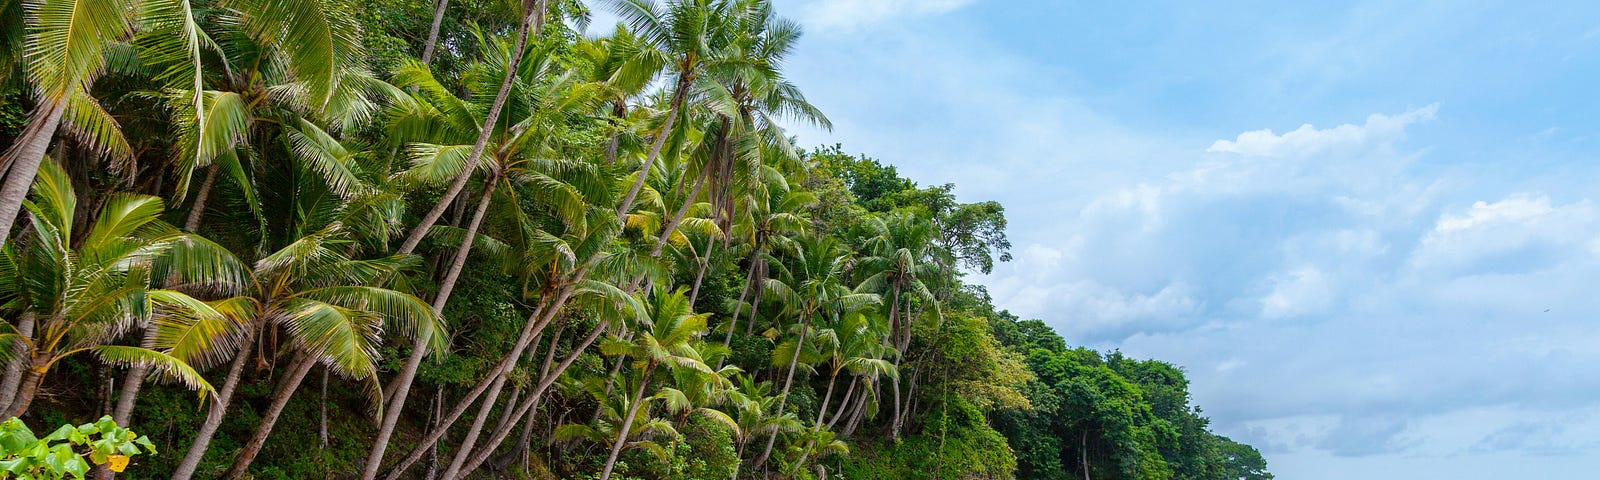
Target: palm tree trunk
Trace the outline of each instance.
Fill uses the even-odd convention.
[[[328,368],[324,368],[322,372],[319,398],[319,449],[326,451],[329,440],[327,402],[328,398],[327,393],[327,389],[329,374]]]
[[[700,262],[699,268],[694,280],[692,286],[688,301],[691,307],[695,304],[704,277],[708,270],[711,260],[712,254],[717,242],[713,239],[708,239],[708,243],[704,255],[703,261]]]
[[[762,282],[766,275],[766,266],[765,260],[758,257],[757,262],[759,262],[754,290],[749,318],[747,321],[746,336],[753,334],[753,330],[757,313],[763,296],[764,286]]]
[[[411,387],[422,360],[428,353],[427,345],[432,339],[425,335],[418,335],[413,344],[413,349],[403,369],[399,374],[399,382],[395,388],[363,471],[363,479],[373,480],[377,475],[390,439],[401,415]],[[441,315],[468,258],[478,231],[482,223],[498,182],[491,178],[485,185],[462,242],[455,255],[432,305],[435,315]]]
[[[251,437],[237,454],[229,472],[222,477],[229,480],[237,480],[244,477],[250,465],[263,447],[285,407],[311,369],[317,365],[314,357],[302,353],[299,359],[295,360],[288,375],[280,383],[273,395],[269,407],[263,414],[262,420]]]
[[[739,300],[736,304],[728,326],[728,331],[725,337],[723,345],[726,349],[731,347],[731,338],[737,325],[737,321],[741,313],[741,310],[747,295],[754,280],[753,276],[756,268],[756,260],[752,258],[750,266],[747,270],[744,285],[741,290]],[[722,367],[722,360],[719,360],[718,369]]]
[[[213,163],[209,168],[195,199],[185,223],[184,231],[193,232],[197,231],[207,205],[209,196],[214,186],[219,170],[219,166]]]
[[[612,473],[616,462],[623,447],[626,443],[632,424],[641,406],[643,394],[647,387],[656,364],[652,359],[647,365],[628,411],[624,418],[616,440],[613,444],[599,480],[608,480]]]
[[[606,165],[610,165],[614,163],[618,153],[620,141],[620,134],[612,134],[606,145]],[[613,103],[612,119],[610,119],[611,125],[616,126],[627,116],[626,104],[626,100],[615,100]]]
[[[50,362],[48,356],[35,351],[31,356],[31,361],[28,368],[24,370],[20,387],[17,396],[5,418],[20,417],[27,412],[43,380],[44,372],[40,370]]]
[[[663,229],[656,242],[651,253],[651,257],[659,257],[664,247],[671,235],[680,224],[702,189],[706,182],[713,163],[708,161],[700,173],[686,197],[667,225]]]
[[[635,182],[619,206],[617,213],[619,219],[625,219],[627,214],[646,181],[655,161],[659,156],[671,132],[689,87],[689,77],[681,74],[669,106],[668,115],[661,128],[639,172]]]
[[[860,382],[855,377],[849,381],[849,385],[843,398],[842,398],[838,409],[827,423],[825,427],[831,430],[840,419],[844,417],[849,408],[852,404],[853,394],[857,386]]]
[[[7,363],[3,378],[0,378],[0,412],[8,411],[15,398],[21,382],[23,372],[28,362],[27,347],[19,344],[14,351],[15,357]],[[36,314],[30,310],[20,316],[17,327],[19,335],[25,338],[31,339],[35,328]]]
[[[423,238],[447,208],[450,202],[465,186],[479,162],[510,93],[519,65],[526,50],[531,28],[536,36],[542,28],[543,14],[548,0],[537,0],[536,5],[520,23],[516,42],[500,87],[485,118],[473,148],[465,162],[465,168],[453,181],[446,192],[410,233],[397,253],[403,255],[412,253]]]
[[[431,430],[437,426],[442,415],[443,394],[444,388],[443,385],[436,387],[433,408],[427,428]],[[433,445],[429,453],[429,465],[425,478],[427,480],[436,480],[438,472],[438,464],[437,445]]]
[[[65,109],[64,100],[48,100],[41,106],[43,114],[34,117],[37,121],[29,123],[17,140],[12,150],[7,152],[11,164],[5,171],[4,183],[0,183],[0,246],[4,245],[17,218],[22,204],[32,184],[38,168],[57,129]]]
[[[542,304],[532,313],[512,350],[503,356],[496,368],[461,399],[447,417],[416,446],[410,454],[385,476],[385,480],[396,480],[446,434],[453,425],[477,399],[483,396],[485,404],[492,405],[496,399],[505,379],[505,373],[511,369],[530,341],[555,315],[573,292],[573,286],[569,283],[556,292],[551,302]],[[477,427],[469,431],[465,441],[472,442],[481,431],[482,426],[479,420]],[[574,275],[582,277],[581,270]],[[471,448],[469,443],[462,448]]]
[[[814,423],[819,429],[822,424],[823,419],[831,400],[831,396],[836,382],[838,372],[834,371],[831,377],[824,397],[824,401],[818,409],[817,417]]]
[[[211,440],[222,423],[232,396],[240,380],[254,345],[254,325],[250,334],[246,336],[239,351],[231,364],[227,377],[216,395],[216,399],[191,446],[175,471],[172,480],[188,480],[192,477],[208,448]]]
[[[144,380],[150,368],[149,364],[139,362],[130,367],[126,375],[112,418],[118,425],[126,427],[130,425],[131,413]],[[141,341],[141,348],[154,349],[157,338],[158,330],[156,325],[150,324],[145,327],[144,335]]]
[[[541,380],[530,397],[517,409],[516,417],[527,417],[530,427],[543,394],[547,392],[549,388],[572,363],[605,331],[608,323],[602,322],[570,352],[556,368],[555,371],[542,376]],[[494,449],[509,435],[512,425],[492,433],[489,440],[480,451],[468,461],[458,474],[457,479],[464,479],[479,467],[492,454]]]
[[[438,0],[433,15],[429,32],[421,59],[421,63],[425,66],[430,64],[434,53],[440,27],[448,5],[448,0]]]
[[[1085,480],[1090,480],[1090,468],[1087,453],[1087,444],[1086,442],[1088,429],[1086,429],[1081,433],[1080,440],[1080,451],[1084,477]]]
[[[795,351],[791,359],[783,388],[779,398],[779,405],[773,414],[781,416],[786,404],[787,396],[791,389],[800,354],[802,352],[812,314],[806,313],[802,321],[800,331],[800,337],[797,343]],[[769,457],[778,435],[775,431],[767,443],[762,453],[753,466],[760,467]]]

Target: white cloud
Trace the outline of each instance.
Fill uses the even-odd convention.
[[[1261,316],[1267,318],[1279,318],[1292,317],[1321,312],[1329,307],[1333,300],[1333,294],[1329,279],[1323,272],[1313,267],[1302,267],[1282,275],[1274,276],[1271,280],[1274,284],[1271,293],[1261,299]]]
[[[876,24],[897,17],[921,15],[935,15],[949,12],[975,2],[973,0],[819,0],[802,6],[801,11],[805,26],[826,29],[851,29]]]
[[[1370,115],[1363,125],[1344,124],[1328,129],[1318,129],[1308,123],[1296,129],[1279,136],[1270,129],[1243,132],[1234,140],[1217,140],[1205,151],[1213,153],[1232,153],[1247,156],[1277,158],[1309,155],[1380,143],[1385,143],[1404,138],[1405,128],[1414,123],[1433,119],[1437,113],[1438,103],[1412,110],[1396,116],[1377,114]]]

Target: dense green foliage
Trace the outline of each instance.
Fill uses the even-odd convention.
[[[480,1],[344,0],[18,0],[0,6],[0,139],[8,143],[0,223],[1,411],[40,425],[108,415],[147,434],[162,456],[140,456],[135,478],[468,478],[1100,478],[1271,479],[1255,449],[1209,432],[1181,370],[1171,365],[1069,347],[1041,321],[1014,318],[963,278],[1011,259],[1002,205],[958,201],[952,185],[921,187],[886,164],[833,147],[801,151],[782,125],[831,125],[780,70],[801,29],[773,12],[769,0],[600,1],[625,20],[598,38],[579,33],[593,6],[577,0]]]

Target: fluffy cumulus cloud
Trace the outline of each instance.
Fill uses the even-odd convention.
[[[1540,191],[1469,192],[1416,167],[1427,148],[1407,144],[1408,130],[1425,127],[1439,115],[1435,105],[1389,114],[1373,114],[1363,123],[1321,128],[1305,126],[1280,135],[1258,129],[1192,152],[1189,166],[1101,191],[1054,229],[1063,233],[1023,247],[1019,260],[984,278],[998,302],[1022,315],[1047,319],[1073,341],[1177,362],[1189,368],[1197,398],[1225,433],[1257,443],[1275,454],[1344,457],[1403,455],[1449,456],[1488,452],[1566,455],[1594,442],[1593,419],[1575,428],[1529,418],[1590,418],[1600,404],[1600,376],[1582,365],[1600,362],[1600,336],[1585,326],[1600,304],[1584,285],[1600,285],[1600,210],[1587,198],[1557,198]],[[1474,431],[1457,431],[1460,421],[1478,425]]]
[[[853,29],[877,24],[900,17],[939,14],[949,12],[973,3],[975,0],[816,0],[801,6],[801,17],[807,26],[824,29]]]

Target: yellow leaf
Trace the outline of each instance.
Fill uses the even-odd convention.
[[[122,473],[129,463],[130,457],[123,455],[111,455],[109,458],[109,467],[113,472]]]

